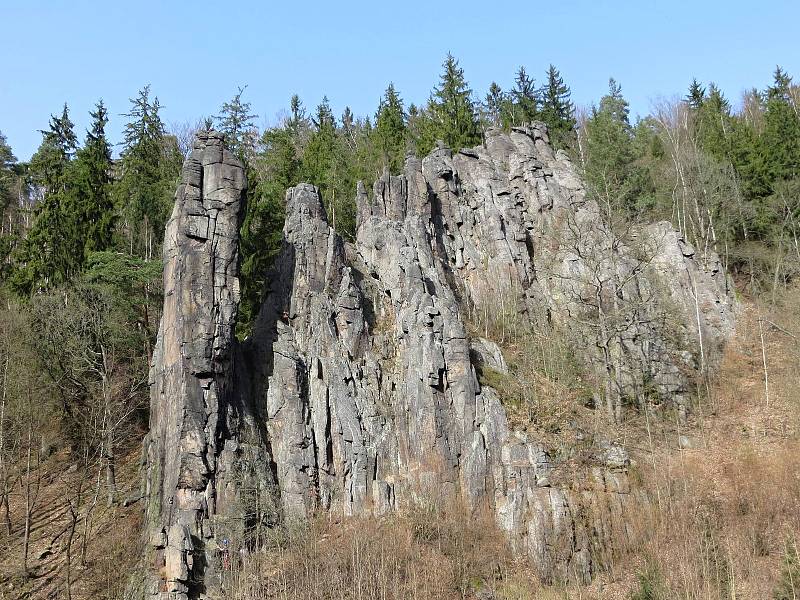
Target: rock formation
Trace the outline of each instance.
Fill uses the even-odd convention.
[[[475,368],[507,369],[495,343],[469,335],[468,314],[506,306],[529,321],[561,327],[569,335],[584,366],[608,386],[596,395],[621,397],[684,406],[695,377],[711,369],[734,325],[734,301],[716,255],[698,256],[667,223],[621,231],[607,222],[597,204],[589,200],[567,156],[551,151],[543,125],[506,132],[489,131],[484,146],[455,153],[441,147],[423,160],[408,158],[403,175],[379,178],[372,197],[359,185],[356,243],[347,245],[329,225],[317,188],[303,184],[287,191],[283,249],[269,276],[265,299],[251,336],[240,344],[233,337],[237,298],[237,230],[244,179],[241,166],[223,150],[217,134],[201,136],[185,166],[165,244],[165,309],[152,371],[152,428],[146,444],[154,594],[174,593],[180,598],[203,597],[202,580],[214,566],[227,511],[236,510],[243,473],[273,497],[279,518],[302,518],[317,506],[349,515],[379,514],[418,503],[458,499],[471,507],[490,506],[516,553],[528,556],[541,577],[588,580],[602,551],[626,533],[624,514],[630,499],[625,450],[609,441],[597,445],[594,464],[576,481],[563,481],[546,447],[530,432],[512,430],[497,390],[479,383]]]
[[[166,228],[164,247],[164,309],[150,375],[151,397],[151,429],[144,443],[149,544],[147,561],[150,565],[147,596],[170,598],[197,597],[202,591],[202,582],[196,575],[213,568],[212,549],[217,542],[213,517],[222,513],[235,495],[234,459],[242,454],[242,446],[257,438],[258,429],[249,410],[240,403],[234,384],[234,332],[239,300],[238,263],[238,239],[246,181],[242,164],[224,148],[221,134],[213,132],[198,135],[193,150],[183,166],[181,183],[176,193],[174,209]]]

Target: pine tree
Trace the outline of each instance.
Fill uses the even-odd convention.
[[[590,193],[609,211],[627,211],[632,212],[638,209],[637,202],[642,193],[639,187],[641,180],[634,164],[636,154],[632,128],[629,121],[629,105],[622,95],[620,87],[612,77],[609,81],[609,92],[601,99],[599,107],[593,108],[591,117],[586,121],[586,156],[585,173]]]
[[[515,77],[515,84],[511,92],[514,108],[514,122],[519,125],[531,122],[539,118],[539,99],[534,79],[528,76],[524,67],[520,66]]]
[[[791,84],[791,77],[778,66],[774,74],[774,84],[767,89],[762,145],[769,178],[773,183],[787,180],[800,176],[800,120],[791,103],[789,92]]]
[[[229,150],[237,155],[244,162],[249,161],[253,156],[255,150],[254,127],[253,123],[257,116],[251,113],[251,104],[242,100],[243,94],[247,86],[239,88],[231,101],[222,104],[220,115],[214,117],[218,123],[218,128],[225,136],[225,140]]]
[[[406,117],[403,106],[402,100],[391,82],[381,100],[375,118],[374,136],[377,149],[380,166],[388,168],[392,173],[399,173],[403,168],[405,156],[407,128],[406,123]]]
[[[691,108],[697,110],[702,106],[706,96],[706,91],[704,87],[696,78],[693,78],[688,91],[685,101]]]
[[[443,70],[439,86],[435,87],[429,100],[426,117],[422,122],[423,131],[417,149],[422,154],[428,153],[433,147],[432,140],[439,139],[455,151],[478,144],[481,140],[481,133],[478,122],[476,108],[471,97],[472,93],[464,77],[463,71],[454,57],[449,52],[443,64]]]
[[[90,113],[93,120],[92,127],[87,133],[83,148],[77,152],[76,162],[77,196],[78,202],[77,211],[83,227],[82,242],[84,253],[104,250],[111,247],[116,217],[111,192],[111,172],[112,168],[111,149],[106,137],[105,128],[108,122],[108,112],[101,99],[96,105],[95,111]]]
[[[483,109],[489,126],[499,126],[505,129],[509,128],[513,119],[513,108],[511,99],[496,82],[493,81],[485,98]]]
[[[116,188],[123,214],[130,252],[148,260],[157,255],[157,248],[163,237],[164,227],[168,214],[175,174],[175,160],[167,160],[164,126],[159,114],[161,106],[157,98],[150,100],[150,85],[141,90],[137,98],[131,99],[131,111],[124,115],[130,119],[124,128],[123,150],[121,154],[121,177]]]
[[[577,123],[574,114],[574,107],[570,98],[570,89],[564,82],[560,72],[551,64],[547,74],[547,84],[540,93],[541,105],[540,118],[547,124],[550,135],[551,141],[556,148],[564,148],[571,145],[574,137],[575,128]]]
[[[15,259],[15,271],[12,276],[12,284],[19,294],[27,295],[39,289],[43,289],[67,280],[79,267],[83,259],[82,247],[78,252],[80,236],[80,217],[75,213],[73,177],[72,158],[77,148],[77,139],[66,103],[60,117],[51,116],[49,129],[41,131],[44,140],[31,160],[31,172],[33,185],[39,190],[40,199],[35,207],[33,224]]]

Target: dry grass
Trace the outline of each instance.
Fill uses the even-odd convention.
[[[794,291],[773,307],[758,307],[748,302],[739,323],[736,341],[727,349],[720,373],[699,410],[694,425],[684,430],[657,422],[650,434],[660,441],[638,455],[642,484],[648,489],[651,503],[643,505],[641,513],[630,517],[640,530],[643,546],[627,561],[627,568],[637,568],[640,576],[632,597],[640,599],[770,599],[781,584],[781,571],[800,535],[800,441],[797,434],[800,421],[800,397],[797,392],[800,381],[800,346],[794,332],[800,332],[800,294]],[[794,593],[786,598],[800,598],[800,581],[794,582]],[[682,449],[677,440],[681,434],[687,442]]]
[[[73,497],[82,473],[74,468],[75,458],[65,449],[50,457],[40,466],[42,487],[33,518],[28,574],[22,571],[24,497],[21,484],[14,488],[11,498],[13,532],[9,536],[4,528],[0,529],[0,600],[23,598],[67,598],[66,581],[66,533],[70,522],[67,499]],[[81,506],[71,557],[71,596],[74,600],[83,599],[114,600],[122,598],[129,576],[142,553],[142,522],[141,503],[127,507],[116,504],[108,508],[101,499],[90,515],[85,564],[81,564],[81,550],[86,517],[92,494],[89,489]],[[134,451],[120,459],[117,475],[121,494],[128,495],[138,488],[138,452]]]
[[[536,429],[546,435],[559,433],[566,422],[574,418],[592,396],[591,388],[575,357],[568,339],[545,319],[534,316],[532,323],[527,315],[521,314],[518,306],[505,299],[505,294],[474,309],[467,317],[470,336],[488,338],[500,346],[509,369],[507,374],[488,369],[478,370],[479,382],[494,388],[498,393],[506,409],[510,425],[517,429]]]
[[[471,514],[461,508],[426,506],[404,513],[381,518],[334,520],[322,515],[305,524],[288,528],[286,537],[261,552],[243,558],[226,577],[223,584],[225,597],[244,600],[277,599],[344,599],[361,600],[459,598],[530,598],[534,596],[519,594],[531,591],[533,579],[524,577],[519,566],[512,560],[503,537],[489,514]]]
[[[682,424],[665,413],[640,415],[617,427],[595,415],[592,426],[603,438],[620,440],[632,453],[631,483],[647,500],[627,515],[633,531],[631,546],[587,588],[541,586],[525,563],[512,557],[490,511],[472,514],[461,508],[429,504],[404,513],[378,518],[346,519],[324,514],[305,523],[276,528],[264,549],[234,559],[232,570],[224,572],[212,597],[248,600],[299,598],[309,600],[361,600],[474,598],[484,600],[582,599],[647,600],[797,600],[800,596],[800,568],[796,550],[800,542],[800,290],[783,295],[773,307],[746,303],[735,342],[727,349],[720,373],[698,404],[691,422]],[[476,316],[472,333],[500,341],[511,370],[510,377],[484,372],[483,377],[496,377],[514,422],[532,428],[554,443],[576,446],[562,423],[603,413],[582,408],[585,388],[556,332],[544,328],[535,335],[515,322],[510,311],[494,321]],[[73,598],[121,598],[122,588],[139,555],[139,528],[141,503],[130,508],[102,508],[96,516],[88,568],[77,570]],[[0,537],[0,599],[23,597],[39,598],[63,596],[63,556],[36,558],[40,576],[27,580],[16,577],[20,539]],[[70,476],[56,475],[67,468],[69,459],[57,454],[48,465],[47,506],[56,509]],[[43,512],[32,555],[38,556],[43,546],[63,524],[61,517],[48,520]],[[133,486],[137,479],[133,457],[122,475]]]

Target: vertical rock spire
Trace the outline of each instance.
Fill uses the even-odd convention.
[[[164,243],[164,303],[162,320],[150,374],[151,398],[151,429],[145,444],[146,459],[147,513],[150,540],[148,597],[178,599],[195,597],[202,592],[191,588],[209,564],[206,555],[216,544],[212,520],[225,496],[222,481],[231,444],[226,444],[232,421],[232,357],[239,296],[238,265],[238,235],[247,182],[242,164],[224,147],[222,135],[214,131],[200,133],[184,165]]]

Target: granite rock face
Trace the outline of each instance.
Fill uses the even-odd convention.
[[[167,231],[164,316],[152,372],[153,423],[147,446],[151,528],[161,590],[201,598],[205,592],[188,584],[213,569],[218,525],[226,510],[235,510],[238,481],[230,473],[244,471],[272,491],[281,518],[302,518],[318,508],[354,515],[380,514],[422,502],[457,499],[474,508],[490,506],[516,553],[527,557],[543,579],[569,578],[587,582],[604,553],[626,537],[625,508],[633,500],[627,476],[628,453],[610,441],[597,446],[593,464],[573,480],[564,480],[551,453],[531,432],[513,431],[497,390],[479,384],[476,368],[508,371],[501,351],[493,341],[469,336],[466,315],[476,308],[513,310],[535,326],[544,321],[569,333],[585,369],[613,379],[615,395],[682,405],[695,377],[712,368],[734,326],[735,303],[716,255],[698,256],[667,223],[622,232],[606,224],[599,206],[588,199],[574,167],[564,155],[552,153],[544,126],[489,133],[483,146],[455,154],[441,147],[423,160],[408,158],[403,175],[379,178],[370,197],[362,185],[357,191],[358,229],[355,244],[345,244],[329,224],[317,189],[304,183],[287,191],[283,249],[268,278],[265,300],[251,336],[240,344],[232,338],[237,303],[236,230],[244,181],[241,166],[230,158],[214,133],[200,139],[187,164]]]
[[[181,183],[177,190],[173,213],[166,227],[164,247],[164,309],[150,374],[151,400],[151,429],[143,445],[146,464],[145,489],[147,499],[149,579],[146,583],[147,597],[178,599],[198,596],[202,591],[202,579],[197,576],[209,570],[208,555],[217,542],[212,517],[224,513],[236,495],[235,462],[250,444],[259,454],[258,428],[250,408],[243,405],[236,393],[234,362],[234,330],[239,304],[238,241],[246,181],[242,164],[224,148],[222,136],[214,131],[197,135],[193,150],[183,166]]]

